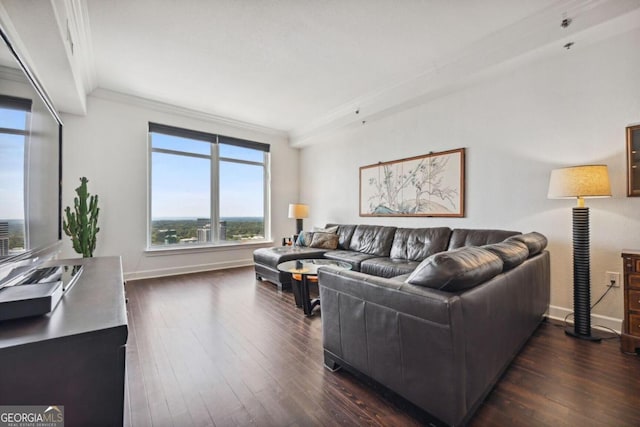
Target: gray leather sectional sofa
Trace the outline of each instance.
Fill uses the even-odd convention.
[[[285,284],[287,279],[269,270],[286,259],[326,257],[350,262],[352,271],[319,270],[325,366],[333,370],[341,367],[364,375],[398,394],[426,412],[436,424],[463,425],[468,421],[544,317],[550,298],[550,264],[544,236],[537,233],[522,234],[510,231],[437,228],[412,229],[366,225],[338,225],[338,247],[334,250],[289,247],[260,249],[254,255],[257,276]]]

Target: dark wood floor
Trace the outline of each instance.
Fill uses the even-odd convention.
[[[400,399],[390,397],[346,372],[331,373],[322,367],[321,315],[306,319],[294,305],[292,293],[279,291],[271,283],[255,281],[252,267],[130,282],[127,286],[130,333],[127,349],[128,393],[129,403],[125,424],[132,426],[286,426],[345,425],[412,426],[424,424],[424,418]],[[621,354],[618,339],[597,344],[567,338],[557,324],[543,323],[472,419],[472,426],[640,426],[640,356]]]

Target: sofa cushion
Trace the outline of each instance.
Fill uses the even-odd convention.
[[[546,248],[548,242],[545,236],[537,232],[531,232],[525,234],[517,235],[509,238],[508,240],[514,240],[519,241],[525,244],[529,251],[529,258],[539,253]]]
[[[338,245],[338,249],[344,250],[348,250],[351,239],[355,230],[357,226],[355,225],[331,224],[326,224],[326,228],[337,226],[338,228],[337,232],[339,239]]]
[[[324,232],[314,232],[311,243],[309,246],[313,248],[318,248],[331,250],[335,250],[338,245],[338,235],[334,233]]]
[[[404,259],[384,257],[386,258],[373,258],[362,261],[360,268],[361,272],[381,277],[389,278],[408,273],[411,273],[421,262]]]
[[[391,247],[396,229],[396,227],[391,227],[367,225],[357,225],[350,242],[349,250],[381,257],[389,257]]]
[[[336,251],[328,251],[324,253],[324,258],[347,262],[351,264],[353,271],[360,271],[361,263],[365,260],[376,257],[374,255],[368,254],[352,251],[334,250]]]
[[[424,260],[409,277],[406,282],[415,285],[423,286],[449,292],[455,292],[469,289],[494,277],[503,271],[503,262],[497,255],[485,249],[471,246],[435,254]]]
[[[518,240],[511,240],[509,239],[506,241],[483,246],[481,248],[488,250],[499,256],[502,260],[504,265],[503,270],[506,271],[511,269],[519,265],[527,259],[529,255],[529,250],[525,244]]]
[[[433,254],[447,250],[448,245],[451,232],[451,229],[447,227],[438,227],[434,228],[420,228],[416,229],[406,228],[398,228],[395,233],[390,253],[390,257],[394,259],[402,259],[420,262],[429,256]]]
[[[503,241],[509,237],[520,234],[519,232],[503,230],[479,229],[454,229],[452,232],[448,247],[449,250],[455,249],[466,246],[481,246],[489,244],[496,243]]]

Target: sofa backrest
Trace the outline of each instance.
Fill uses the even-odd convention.
[[[454,229],[452,232],[448,247],[448,250],[451,250],[466,246],[481,246],[501,242],[509,237],[520,234],[520,232],[504,230],[478,229]]]
[[[384,257],[388,257],[390,253],[391,247],[396,229],[396,227],[392,227],[369,225],[357,225],[350,242],[349,246],[349,250]]]
[[[447,227],[436,227],[432,228],[398,228],[395,233],[390,253],[390,257],[394,259],[404,259],[414,261],[421,261],[433,254],[447,250],[451,233],[451,229]]]
[[[348,224],[327,224],[326,228],[334,227],[337,226],[338,228],[337,232],[339,240],[337,249],[344,250],[348,250],[349,248],[350,242],[354,232],[357,226]]]

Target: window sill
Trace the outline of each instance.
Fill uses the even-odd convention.
[[[233,243],[227,243],[204,245],[194,245],[175,247],[177,246],[167,247],[149,247],[144,250],[145,256],[165,256],[191,253],[212,252],[252,248],[269,247],[273,246],[273,240],[265,240],[263,241],[255,242]]]

